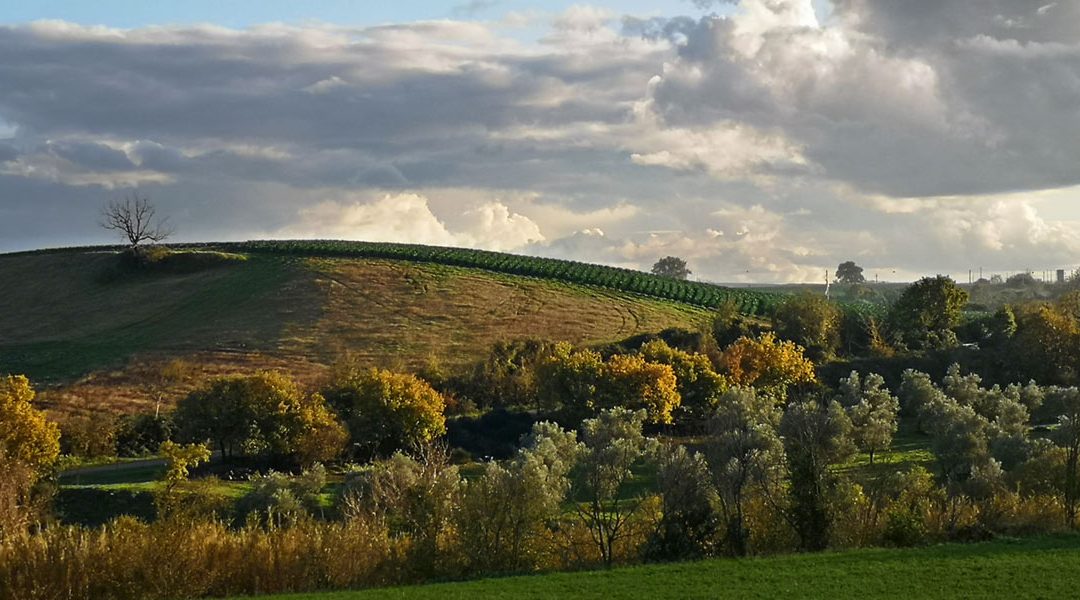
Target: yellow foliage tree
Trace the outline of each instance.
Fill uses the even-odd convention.
[[[702,419],[710,414],[730,385],[726,377],[715,372],[712,362],[705,354],[688,352],[671,347],[662,340],[654,340],[643,345],[639,353],[649,362],[670,365],[676,377],[678,393],[681,398],[680,412],[692,419]]]
[[[673,412],[681,403],[676,376],[671,366],[648,361],[641,355],[614,355],[605,362],[599,353],[588,349],[576,349],[568,343],[560,342],[539,366],[537,376],[539,396],[549,409],[559,408],[579,417],[586,417],[601,409],[619,407],[646,408],[650,422],[670,424],[673,420]]]
[[[816,378],[813,363],[805,357],[803,348],[794,342],[778,340],[772,332],[761,335],[758,339],[743,337],[738,339],[724,350],[721,361],[723,370],[733,385],[753,387],[770,395],[779,400],[785,399],[788,386],[815,382]]]
[[[44,475],[53,469],[59,454],[59,429],[57,425],[47,420],[44,413],[34,408],[32,404],[35,394],[27,378],[23,376],[0,376],[0,540],[9,533],[23,530],[33,522],[37,501],[41,499],[35,492],[35,486]]]
[[[623,407],[632,409],[645,408],[650,422],[668,424],[673,422],[673,412],[681,403],[675,373],[670,365],[649,362],[639,355],[613,355],[605,365],[601,394],[603,408]]]
[[[365,458],[377,455],[384,455],[430,441],[445,433],[445,399],[426,382],[412,375],[371,368],[366,371],[353,370],[341,376],[322,392],[325,398],[344,420],[354,445]]]
[[[305,399],[300,411],[299,417],[302,432],[295,443],[295,451],[299,464],[306,468],[318,463],[330,461],[341,455],[349,440],[349,432],[328,406],[324,398],[319,394],[313,394]]]
[[[0,464],[8,461],[21,463],[40,474],[53,467],[59,454],[59,428],[56,424],[47,420],[45,414],[32,406],[35,393],[28,379],[23,375],[0,377]]]

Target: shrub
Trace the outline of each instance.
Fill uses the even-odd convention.
[[[115,434],[116,438],[116,452],[119,457],[138,457],[155,453],[163,442],[171,440],[174,433],[174,425],[171,416],[156,416],[150,413],[123,416],[118,421]]]
[[[104,413],[95,413],[88,416],[75,416],[69,417],[60,424],[60,444],[62,453],[84,458],[97,458],[113,456],[117,455],[116,430],[116,419],[111,415]]]
[[[279,526],[293,524],[305,517],[322,513],[321,493],[327,482],[326,469],[319,464],[297,476],[291,476],[277,472],[254,476],[249,480],[253,488],[237,503],[240,515],[249,521]]]

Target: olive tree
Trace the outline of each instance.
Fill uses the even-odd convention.
[[[822,402],[816,399],[808,399],[791,403],[784,412],[780,425],[790,478],[790,507],[786,516],[799,538],[800,547],[804,550],[821,550],[828,547],[833,523],[835,519],[835,508],[829,500],[836,488],[837,480],[830,467],[849,458],[855,452],[851,437],[852,424],[843,408],[835,401]]]
[[[777,431],[780,413],[770,397],[757,394],[753,388],[733,388],[723,395],[710,421],[706,452],[712,477],[718,492],[721,510],[725,523],[727,543],[732,553],[739,556],[747,554],[750,532],[746,524],[745,509],[751,487],[758,484],[767,485],[779,477],[783,458],[783,447]]]
[[[482,475],[465,482],[457,520],[460,542],[469,570],[477,573],[526,571],[538,564],[542,550],[539,541],[546,532],[549,523],[557,520],[570,487],[569,474],[582,450],[574,432],[564,430],[554,423],[542,422],[534,425],[532,431],[523,438],[523,446],[512,459],[503,464],[493,461],[486,462]]]
[[[1054,391],[1055,401],[1062,408],[1057,427],[1051,431],[1051,440],[1066,451],[1065,462],[1064,495],[1067,523],[1069,527],[1076,527],[1077,506],[1080,501],[1080,481],[1078,481],[1078,463],[1080,463],[1080,391],[1076,388],[1060,388]]]
[[[846,409],[853,425],[853,439],[857,447],[868,454],[870,464],[873,465],[875,454],[879,451],[889,447],[897,430],[898,399],[885,387],[884,378],[877,374],[871,373],[861,380],[858,372],[852,371],[849,377],[840,381],[840,395],[838,399]]]
[[[631,411],[620,407],[601,411],[597,417],[583,421],[580,432],[585,446],[576,470],[573,488],[575,499],[581,502],[577,507],[578,516],[590,532],[605,565],[612,566],[617,546],[631,533],[630,526],[642,500],[637,496],[626,497],[633,478],[632,467],[645,458],[655,443],[643,435],[642,428],[647,416],[646,410]]]

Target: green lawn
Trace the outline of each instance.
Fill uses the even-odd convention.
[[[1015,540],[1007,539],[981,544],[940,546],[900,550],[878,549],[740,560],[721,559],[698,562],[643,566],[612,570],[518,577],[350,592],[302,594],[269,597],[281,600],[475,599],[480,598],[574,598],[608,600],[623,598],[674,599],[701,598],[980,598],[988,597],[1025,598],[1075,598],[1080,587],[1080,536],[1072,535]]]

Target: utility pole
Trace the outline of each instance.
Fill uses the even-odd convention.
[[[829,271],[827,268],[825,271],[825,298],[828,299],[830,291],[830,284]]]

